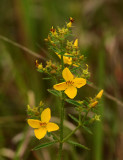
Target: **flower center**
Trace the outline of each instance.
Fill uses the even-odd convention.
[[[40,125],[41,127],[46,126],[46,125],[45,121],[44,123],[40,123]]]
[[[70,86],[71,86],[75,83],[72,81],[67,81],[66,84]]]

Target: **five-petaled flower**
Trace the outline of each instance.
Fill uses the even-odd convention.
[[[66,90],[64,91],[67,96],[72,99],[77,95],[77,88],[80,88],[86,84],[86,79],[82,78],[75,78],[68,68],[67,67],[62,71],[62,75],[66,82],[64,82],[54,85],[53,88],[60,91]]]
[[[33,128],[34,128],[34,131],[36,138],[41,139],[46,135],[47,131],[50,132],[55,131],[59,129],[59,126],[57,124],[50,122],[49,122],[51,118],[51,112],[50,108],[48,108],[44,110],[43,111],[41,114],[41,122],[40,120],[30,119],[27,120],[28,124]]]

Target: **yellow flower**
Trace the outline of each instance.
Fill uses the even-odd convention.
[[[49,122],[51,118],[51,112],[50,108],[48,108],[44,110],[41,114],[41,122],[40,120],[30,119],[27,120],[28,124],[33,128],[34,128],[34,131],[36,138],[41,139],[46,135],[47,131],[49,132],[58,130],[59,128],[60,127],[56,124],[51,122]]]
[[[76,39],[74,43],[74,47],[77,48],[78,48],[78,39]]]
[[[103,90],[101,90],[97,95],[95,98],[97,99],[101,99],[103,92]]]
[[[77,95],[77,88],[80,88],[86,84],[86,79],[82,78],[74,78],[73,74],[72,74],[68,68],[67,67],[62,71],[62,75],[66,82],[64,82],[54,85],[53,88],[60,91],[64,90],[66,91],[64,91],[67,96],[72,99]]]
[[[72,57],[63,56],[63,60],[65,64],[67,64],[71,65],[72,63]],[[59,55],[56,51],[56,53],[61,60],[61,55]],[[66,53],[63,55],[71,55],[67,53]]]

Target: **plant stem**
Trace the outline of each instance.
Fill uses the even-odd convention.
[[[61,160],[62,155],[62,151],[63,143],[62,144],[63,138],[63,128],[64,114],[64,94],[62,91],[62,98],[61,102],[60,115],[60,137],[59,150],[58,160]],[[62,72],[64,68],[63,56],[61,56]]]
[[[62,142],[63,143],[69,139],[80,127],[82,125],[78,125],[70,134],[67,134],[69,135],[65,137]]]
[[[62,150],[63,142],[62,144],[63,136],[63,128],[64,114],[64,106],[63,93],[62,94],[62,99],[60,111],[60,138],[59,151],[59,155],[58,160],[61,160],[62,154]]]
[[[63,72],[64,66],[63,56],[62,54],[61,58],[62,70]]]
[[[91,109],[91,107],[89,108],[88,109],[86,113],[82,119],[82,123],[88,115],[88,114]]]
[[[69,139],[79,128],[83,126],[83,122],[87,116],[91,108],[90,107],[81,121],[81,114],[79,114],[79,125],[69,134],[63,139],[62,143],[63,143]]]
[[[81,111],[79,114],[79,125],[81,125]]]

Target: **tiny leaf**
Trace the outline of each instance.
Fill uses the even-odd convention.
[[[68,99],[65,100],[65,101],[76,106],[81,106],[81,104],[74,100]]]
[[[79,120],[75,117],[73,115],[69,114],[69,117],[76,122],[79,123]]]
[[[81,148],[88,150],[91,150],[89,148],[83,145],[73,141],[68,140],[70,141],[67,141],[68,143]]]
[[[54,95],[60,97],[61,96],[61,92],[60,92],[56,90],[47,89],[49,90],[47,91]]]
[[[71,57],[74,58],[76,56],[68,55],[67,54],[63,56],[67,57]]]
[[[87,127],[86,126],[82,126],[84,130],[88,132],[89,134],[93,134],[91,130]]]
[[[40,145],[39,145],[32,149],[33,150],[37,150],[43,148],[48,147],[58,142],[59,141],[51,141],[53,142],[44,143]]]
[[[51,79],[51,77],[46,77],[44,78],[41,79],[47,80]]]
[[[62,51],[57,54],[61,55],[64,55],[65,51]]]

